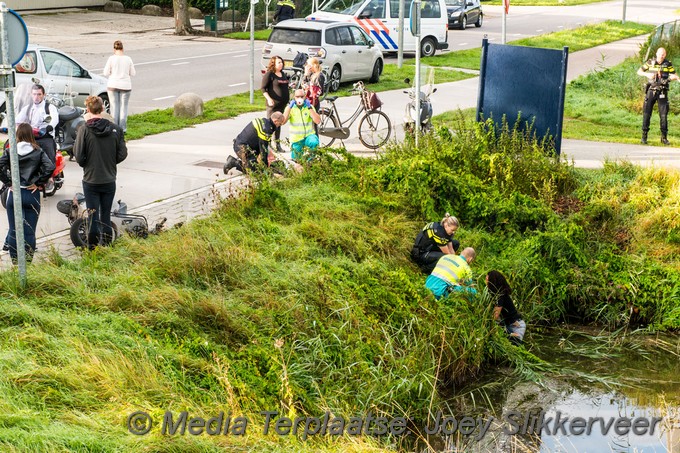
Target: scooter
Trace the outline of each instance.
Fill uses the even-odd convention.
[[[85,109],[71,105],[67,105],[65,99],[52,94],[46,94],[47,100],[58,108],[59,120],[54,135],[58,151],[65,152],[69,155],[69,160],[74,160],[73,148],[78,131],[85,123],[84,115]]]
[[[420,122],[420,132],[427,133],[432,127],[431,119],[433,112],[430,96],[438,90],[433,87],[434,77],[433,71],[428,78],[426,91],[420,91],[420,107],[416,108],[416,95],[415,86],[408,90],[402,91],[406,94],[408,94],[411,101],[407,104],[404,119],[404,129],[406,133],[411,135],[415,133],[416,127],[416,121]],[[410,84],[410,79],[407,78],[403,81],[407,84]]]
[[[111,222],[113,230],[113,240],[118,239],[124,232],[133,237],[142,238],[146,238],[150,234],[157,234],[162,230],[168,218],[164,218],[150,231],[146,217],[141,215],[127,214],[127,204],[118,199],[117,205],[111,213]],[[90,212],[86,207],[85,198],[84,194],[77,192],[72,200],[62,200],[57,203],[57,210],[66,216],[70,225],[70,238],[75,247],[87,247],[87,235]]]

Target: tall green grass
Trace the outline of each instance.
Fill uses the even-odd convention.
[[[239,199],[228,199],[210,218],[198,220],[144,241],[128,239],[69,262],[53,253],[48,262],[32,266],[26,290],[20,289],[12,272],[0,273],[0,368],[0,402],[7,415],[0,417],[0,445],[4,451],[218,451],[226,448],[254,451],[374,451],[408,449],[403,438],[275,436],[262,434],[262,410],[275,410],[286,416],[322,416],[326,411],[346,417],[370,414],[426,420],[441,406],[440,390],[460,387],[492,364],[509,361],[521,375],[535,379],[537,372],[550,368],[527,351],[512,347],[492,321],[490,301],[484,297],[453,297],[437,303],[423,286],[424,278],[407,257],[413,238],[424,222],[439,219],[446,210],[462,219],[459,239],[479,252],[473,268],[481,290],[486,270],[502,269],[515,289],[515,300],[530,326],[569,319],[617,327],[638,320],[657,328],[679,328],[677,244],[670,236],[678,174],[611,163],[603,172],[581,172],[545,154],[545,141],[524,132],[502,128],[497,136],[488,124],[471,124],[462,120],[425,138],[418,150],[408,142],[373,160],[324,153],[302,173],[274,182],[265,174],[252,174],[255,182]],[[166,410],[208,418],[222,411],[251,419],[248,436],[163,436],[158,427]],[[157,424],[147,436],[129,435],[125,426],[129,413],[147,411]]]

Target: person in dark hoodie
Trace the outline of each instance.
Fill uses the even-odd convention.
[[[84,126],[79,129],[74,146],[74,154],[77,162],[83,169],[83,191],[91,220],[88,224],[88,248],[92,249],[99,245],[109,245],[113,239],[113,230],[111,224],[111,212],[116,190],[117,165],[124,160],[128,154],[123,131],[114,123],[102,117],[103,107],[103,101],[97,96],[89,96],[85,103],[87,112],[91,115]]]
[[[24,225],[24,236],[27,261],[31,262],[36,246],[36,234],[38,220],[41,208],[40,193],[39,189],[45,185],[55,168],[55,164],[39,146],[35,140],[32,127],[27,123],[20,123],[16,130],[17,150],[19,161],[20,184]],[[14,214],[14,200],[11,188],[7,193],[7,210],[9,229],[6,241],[13,263],[17,260],[16,228]],[[0,158],[0,179],[7,187],[11,186],[11,171],[9,153],[5,152]]]

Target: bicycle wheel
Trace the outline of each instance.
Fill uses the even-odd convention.
[[[360,121],[358,131],[360,142],[369,149],[376,149],[384,145],[389,139],[391,132],[391,123],[389,117],[381,111],[377,110],[373,110],[365,114]]]
[[[318,126],[319,147],[329,147],[335,142],[335,138],[323,134],[324,129],[339,128],[340,124],[334,113],[332,109],[325,107],[320,109],[319,113],[321,120]]]

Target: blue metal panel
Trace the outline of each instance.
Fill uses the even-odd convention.
[[[489,44],[485,38],[482,45],[482,53],[480,71],[480,83],[477,110],[477,119],[493,118],[499,124],[504,114],[511,128],[521,113],[521,127],[531,121],[538,136],[542,137],[548,134],[553,137],[555,149],[559,156],[561,147],[562,125],[566,84],[568,47],[564,47],[562,51],[558,50],[494,44]]]

